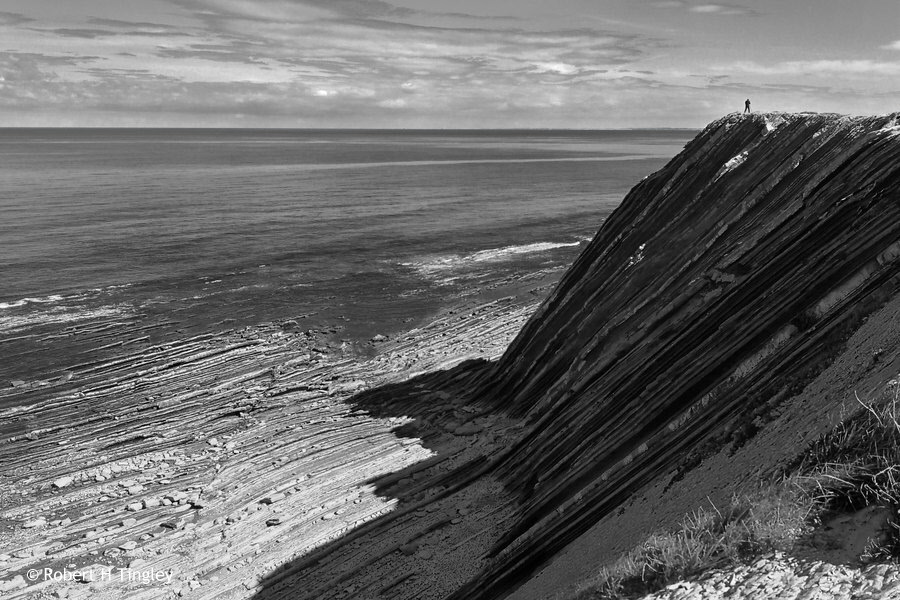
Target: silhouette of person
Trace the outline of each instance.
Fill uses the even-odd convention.
[[[751,104],[750,99],[746,99],[745,102],[745,106],[744,113],[751,113]]]

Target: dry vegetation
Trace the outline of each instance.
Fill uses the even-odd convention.
[[[751,560],[772,550],[792,552],[811,543],[812,535],[823,521],[836,514],[849,513],[871,506],[889,507],[895,518],[900,504],[900,383],[892,381],[883,397],[870,405],[855,399],[862,408],[819,439],[790,465],[777,481],[764,484],[756,493],[734,497],[727,507],[702,506],[671,530],[653,534],[632,550],[582,584],[576,593],[559,596],[573,600],[618,600],[637,597],[660,589],[676,581],[698,575],[710,569]],[[896,560],[900,555],[900,525],[894,517],[885,536],[870,543],[860,562]]]

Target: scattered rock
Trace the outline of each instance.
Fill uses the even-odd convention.
[[[45,518],[41,517],[35,519],[26,521],[22,524],[24,528],[36,528],[46,526],[47,522]]]
[[[266,526],[276,526],[281,524],[281,519],[279,518],[271,518],[266,521]]]
[[[171,503],[179,503],[187,500],[187,492],[179,491],[164,495],[164,501],[167,500]]]
[[[271,495],[260,500],[260,503],[263,504],[269,505],[284,499],[287,496],[283,493],[279,492],[280,493],[275,493]]]
[[[418,543],[413,542],[402,546],[400,548],[401,553],[407,556],[413,555],[419,547]]]
[[[133,512],[135,512],[140,511],[143,507],[143,503],[141,502],[137,502],[133,503],[129,503],[126,507],[126,510]]]
[[[70,485],[74,482],[74,478],[70,476],[64,476],[53,481],[52,486],[58,489],[66,487]]]
[[[0,581],[0,592],[5,592],[14,590],[22,588],[26,586],[25,578],[21,575],[17,575],[9,580],[4,581]]]
[[[242,583],[246,590],[251,590],[257,587],[258,580],[254,576],[246,579]]]
[[[60,541],[50,542],[50,544],[44,548],[44,554],[48,556],[52,555],[60,551],[65,548],[65,544]]]

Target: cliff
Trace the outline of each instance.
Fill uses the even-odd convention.
[[[730,115],[709,125],[663,169],[642,181],[632,190],[503,355],[479,393],[530,423],[527,432],[497,463],[494,473],[519,495],[522,504],[515,524],[493,547],[489,566],[453,597],[498,597],[642,486],[671,469],[685,471],[703,455],[727,444],[737,448],[760,429],[775,410],[827,367],[867,316],[896,294],[900,269],[900,130],[896,116],[858,118],[813,114],[769,114],[748,116]]]

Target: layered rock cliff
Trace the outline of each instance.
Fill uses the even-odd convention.
[[[900,260],[900,117],[855,118],[814,114],[770,114],[746,116],[732,115],[710,124],[664,168],[641,182],[629,194],[513,342],[479,392],[530,424],[528,431],[498,462],[493,472],[520,496],[522,505],[514,525],[492,549],[490,565],[454,597],[499,597],[649,480],[672,469],[688,469],[706,449],[741,444],[765,424],[769,415],[826,367],[868,315],[897,293]]]

